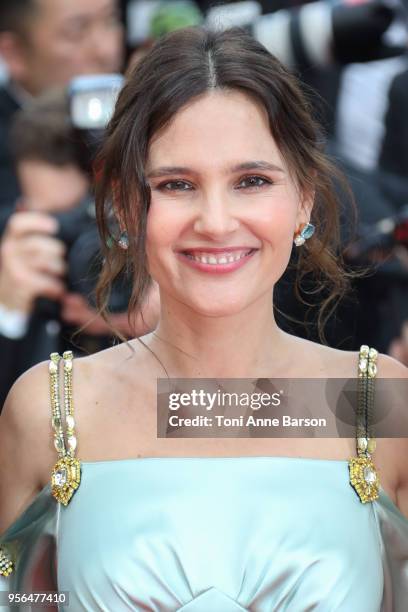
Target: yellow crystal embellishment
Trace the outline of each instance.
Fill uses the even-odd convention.
[[[51,490],[52,494],[56,500],[66,506],[69,502],[76,489],[79,487],[81,476],[80,461],[73,457],[67,455],[58,460],[53,469],[51,480]]]
[[[0,575],[6,577],[10,575],[13,572],[14,568],[14,564],[7,552],[6,552],[4,548],[0,547]]]
[[[367,452],[370,454],[374,453],[374,452],[376,448],[376,440],[373,438],[372,438],[368,440]]]
[[[379,496],[379,481],[374,464],[370,457],[359,456],[361,457],[353,457],[349,459],[350,482],[357,493],[362,503],[370,502],[376,500]]]

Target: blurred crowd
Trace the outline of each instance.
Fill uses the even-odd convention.
[[[123,282],[117,291],[108,322],[97,314],[93,292],[99,248],[93,213],[93,148],[73,120],[68,89],[74,76],[122,73],[138,63],[156,38],[176,28],[204,23],[211,27],[244,26],[304,81],[323,127],[327,151],[346,174],[353,191],[358,209],[357,226],[351,228],[352,210],[339,186],[345,254],[350,269],[370,268],[370,273],[355,279],[353,289],[328,322],[326,335],[329,345],[354,351],[364,342],[408,364],[408,114],[408,0],[322,0],[310,2],[275,0],[228,2],[173,0],[0,0],[0,56],[5,69],[0,96],[0,408],[12,383],[24,371],[53,352],[71,349],[78,355],[103,349],[117,341],[113,329],[126,338],[142,335],[155,327],[159,313],[158,289],[153,285],[140,312],[129,322],[126,311],[129,283]],[[314,309],[298,301],[293,294],[293,271],[288,270],[277,286],[277,321],[286,330],[318,341]],[[319,293],[308,294],[308,302],[319,300]]]

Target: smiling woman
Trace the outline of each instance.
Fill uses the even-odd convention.
[[[126,267],[133,282],[129,313],[142,303],[152,281],[160,286],[161,314],[156,332],[76,361],[74,376],[72,354],[63,353],[63,401],[59,393],[61,360],[58,354],[26,373],[13,387],[1,416],[0,443],[0,525],[0,570],[9,582],[9,591],[56,589],[69,592],[73,610],[176,612],[265,612],[318,610],[322,612],[405,612],[408,595],[408,491],[406,439],[374,439],[370,432],[376,374],[407,386],[407,367],[363,344],[359,353],[340,351],[287,334],[277,326],[274,316],[274,286],[288,266],[293,250],[297,253],[298,279],[312,271],[328,289],[328,298],[321,304],[320,327],[348,285],[339,246],[338,207],[331,187],[335,171],[323,155],[320,135],[298,83],[266,49],[242,31],[209,32],[197,27],[164,36],[135,68],[120,95],[101,155],[101,170],[97,193],[97,218],[106,253],[98,290],[99,305],[103,313],[113,280]],[[164,371],[183,392],[187,378],[207,379],[208,397],[251,393],[266,383],[272,392],[270,378],[303,379],[356,378],[358,382],[357,420],[347,424],[348,438],[318,438],[316,426],[340,421],[323,397],[320,419],[307,438],[245,437],[230,404],[213,418],[205,404],[201,414],[194,400],[205,393],[196,379],[191,394],[178,393],[180,413],[161,420],[158,386]],[[224,439],[176,435],[178,429],[208,429],[218,421],[233,435]],[[406,423],[406,391],[399,405],[390,391],[386,404],[399,426]],[[58,462],[49,440],[48,375],[51,383],[52,426]],[[120,227],[113,236],[112,218]]]
[[[102,233],[107,240],[111,198],[109,194],[114,184],[119,215],[128,231],[133,260],[138,262],[131,306],[136,307],[143,299],[152,265],[145,242],[149,243],[149,234],[144,231],[149,208],[151,233],[161,226],[163,235],[174,246],[174,237],[169,234],[170,227],[180,224],[182,213],[187,224],[195,216],[194,227],[201,237],[180,236],[176,250],[177,258],[167,258],[167,267],[180,263],[179,283],[188,272],[181,265],[187,259],[195,269],[215,275],[240,268],[259,254],[260,237],[246,236],[247,244],[237,244],[233,226],[243,222],[255,223],[270,245],[262,254],[264,264],[266,255],[274,258],[274,282],[284,273],[290,256],[292,240],[312,218],[320,218],[313,240],[300,252],[296,290],[299,294],[302,278],[311,272],[321,275],[328,287],[327,296],[320,306],[319,327],[322,339],[324,322],[348,287],[348,275],[342,267],[337,203],[332,188],[332,180],[339,175],[323,154],[319,129],[310,116],[309,104],[293,77],[265,50],[255,42],[243,44],[242,34],[203,38],[195,30],[185,30],[183,34],[160,41],[142,65],[138,66],[119,100],[110,135],[103,154],[104,176],[99,187],[100,207],[98,213]],[[106,255],[108,264],[99,284],[99,300],[103,303],[111,282],[111,271],[123,265],[123,254],[111,249]],[[206,284],[215,278],[193,275],[187,286],[195,295],[196,285],[208,296]],[[177,46],[182,43],[189,46],[188,55],[180,56]],[[206,231],[213,232],[215,226],[218,245],[206,238]],[[169,80],[167,71],[170,63],[178,81]],[[140,97],[141,82],[147,86],[145,98]],[[155,255],[159,257],[165,250],[154,244]],[[239,264],[231,260],[233,250],[238,252],[234,259],[243,257]],[[224,275],[223,282],[234,282],[238,275],[228,278]],[[158,57],[165,57],[166,61],[159,64]],[[255,285],[259,280],[255,274],[252,278]],[[230,214],[234,206],[238,215]]]

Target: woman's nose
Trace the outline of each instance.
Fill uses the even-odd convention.
[[[239,221],[236,217],[231,207],[225,202],[213,199],[212,201],[202,201],[194,223],[194,229],[196,233],[214,237],[221,237],[235,231],[239,226]]]

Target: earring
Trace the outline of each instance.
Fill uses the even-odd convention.
[[[314,233],[315,229],[314,225],[310,223],[307,223],[297,235],[296,235],[294,239],[294,243],[296,246],[300,246],[304,244],[306,240],[310,238]]]
[[[119,247],[123,249],[123,250],[127,250],[129,247],[129,239],[128,235],[126,231],[122,231],[119,237],[118,242]]]

